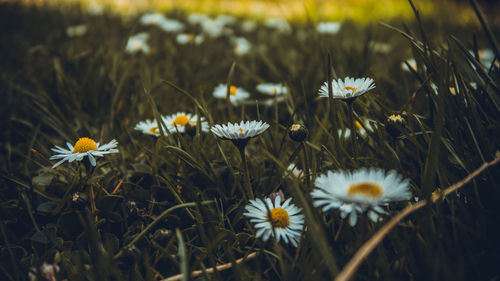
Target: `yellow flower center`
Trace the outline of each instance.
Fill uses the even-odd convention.
[[[142,42],[138,41],[133,41],[132,44],[132,48],[137,50],[138,49],[142,48],[142,44],[143,46]]]
[[[360,122],[356,120],[355,123],[356,128],[359,130],[363,129],[363,127]]]
[[[237,87],[235,86],[230,86],[229,92],[231,96],[235,96],[237,91]]]
[[[352,87],[349,86],[345,87],[346,90],[350,90],[354,93],[352,94],[356,93],[357,89],[357,87]]]
[[[97,146],[96,142],[92,139],[85,137],[81,138],[80,137],[76,143],[75,142],[73,153],[84,153],[93,150],[97,150]]]
[[[176,117],[172,123],[172,126],[181,125],[179,126],[184,126],[190,121],[188,117],[184,114],[176,116]]]
[[[273,94],[276,94],[277,92],[276,86],[275,88],[274,86],[271,90],[272,95]]]
[[[359,183],[351,185],[348,190],[348,196],[359,195],[357,194],[362,195],[370,197],[379,197],[382,193],[382,188],[378,185],[374,183],[368,182],[362,182],[364,183]]]
[[[160,133],[160,131],[158,127],[153,127],[149,129],[150,132],[154,134],[159,135]]]
[[[278,207],[279,208],[274,208],[270,210],[271,217],[270,222],[274,227],[281,228],[285,228],[289,226],[290,224],[290,219],[288,213],[285,209]]]
[[[239,128],[240,133],[243,133],[244,130],[241,128]]]

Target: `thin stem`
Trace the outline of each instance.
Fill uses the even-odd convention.
[[[354,100],[347,100],[349,115],[350,129],[350,133],[352,146],[352,150],[354,162],[357,162],[357,138],[356,136],[357,132],[354,119],[354,113],[353,106]]]
[[[301,144],[304,156],[304,160],[305,164],[304,166],[305,170],[304,176],[305,174],[305,182],[307,189],[308,193],[311,189],[310,180],[310,174],[309,159],[307,151],[304,140]]]
[[[242,162],[243,169],[245,180],[245,187],[247,191],[247,195],[249,200],[253,200],[254,198],[253,191],[250,182],[249,174],[248,169],[248,165],[246,159],[245,150],[245,146],[239,146],[238,149],[239,149]]]

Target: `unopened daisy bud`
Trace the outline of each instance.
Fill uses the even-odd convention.
[[[141,255],[141,251],[134,245],[132,245],[124,248],[122,254],[119,259],[122,264],[123,268],[127,268],[134,264],[137,260],[140,255]]]
[[[196,134],[196,123],[194,122],[189,122],[184,126],[184,130],[186,134],[192,137],[194,137]]]
[[[308,135],[308,131],[306,127],[304,125],[300,124],[293,124],[290,128],[288,134],[289,132],[289,137],[293,140],[297,142],[301,142],[305,140],[306,139]]]
[[[405,128],[406,122],[406,120],[400,115],[399,114],[395,115],[393,114],[388,117],[385,121],[385,128],[388,133],[393,137],[398,137],[401,133],[401,129]]]
[[[85,193],[75,192],[72,197],[71,204],[72,205],[74,209],[78,209],[80,210],[84,208],[88,202],[88,198],[86,194]]]
[[[159,244],[162,245],[166,245],[172,236],[173,231],[166,229],[162,228],[155,231],[155,232],[153,235],[153,240]]]

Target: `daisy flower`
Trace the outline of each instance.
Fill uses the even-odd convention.
[[[150,48],[146,41],[148,40],[149,36],[149,34],[145,33],[139,33],[129,38],[125,49],[127,53],[132,53],[143,52],[144,54],[148,54],[150,50]]]
[[[236,37],[231,40],[234,46],[234,51],[236,55],[244,55],[248,53],[251,50],[252,46],[252,45],[246,38],[242,37]]]
[[[231,25],[235,23],[236,22],[236,18],[234,16],[222,14],[220,15],[218,15],[215,19],[215,21],[221,25]]]
[[[292,31],[291,27],[288,22],[288,21],[285,20],[280,18],[270,18],[265,21],[265,26],[269,27],[270,28],[275,29],[280,32],[283,33],[289,33]]]
[[[288,175],[292,175],[296,177],[297,178],[302,178],[303,174],[303,171],[296,166],[296,164],[292,163],[287,167],[287,171],[289,172]]]
[[[194,114],[182,112],[178,112],[168,116],[163,116],[162,119],[166,126],[168,131],[171,133],[175,132],[184,133],[185,131],[185,127],[188,123],[192,126],[196,126],[198,119],[198,115]],[[201,125],[201,132],[209,132],[209,127],[207,120],[206,122],[204,117],[200,117]]]
[[[331,34],[335,34],[339,31],[341,27],[341,23],[339,22],[320,22],[319,24],[318,22],[317,28],[316,28],[319,33]]]
[[[244,32],[254,32],[257,27],[257,22],[254,20],[245,20],[241,25],[241,30]]]
[[[66,33],[68,37],[73,37],[82,36],[86,34],[88,29],[87,25],[83,24],[80,25],[70,26],[66,28]]]
[[[375,88],[374,80],[370,78],[359,78],[357,79],[346,77],[343,82],[342,79],[332,80],[331,84],[333,99],[350,99],[358,97],[364,94],[370,90]],[[328,90],[328,83],[324,82],[319,91],[319,95],[322,97],[329,97]]]
[[[406,64],[404,60],[401,64],[401,68],[406,71],[410,71],[410,68],[408,66],[409,64],[411,68],[415,70],[417,69],[417,63],[415,59],[413,58],[406,60]]]
[[[282,204],[281,203],[281,198],[278,194],[273,202],[269,197],[262,201],[261,199],[251,200],[245,208],[244,216],[249,217],[251,222],[257,230],[256,235],[257,239],[261,237],[263,241],[267,241],[271,236],[275,237],[278,242],[281,240],[286,243],[290,243],[297,248],[297,243],[300,237],[304,222],[304,217],[301,213],[301,209],[290,203],[291,201],[291,197]]]
[[[287,94],[288,90],[289,89],[285,86],[281,84],[273,83],[263,83],[256,86],[257,91],[258,91],[263,94],[274,96],[275,95],[282,95]]]
[[[67,142],[66,144],[68,149],[60,148],[62,147],[56,146],[50,150],[57,153],[49,158],[52,160],[61,159],[51,167],[54,168],[60,165],[65,161],[71,162],[75,161],[81,161],[86,155],[89,159],[89,161],[92,166],[96,166],[96,159],[93,157],[101,157],[106,154],[115,153],[119,153],[118,149],[116,149],[118,142],[114,139],[107,144],[102,145],[98,142],[96,143],[92,138],[83,137],[78,139],[74,146]]]
[[[190,43],[193,43],[197,45],[201,44],[204,40],[204,39],[203,35],[197,35],[193,34],[181,33],[182,34],[178,34],[176,38],[177,43],[181,44],[182,45]]]
[[[187,21],[191,24],[193,25],[200,24],[204,21],[209,20],[210,18],[209,16],[205,14],[196,13],[192,13],[188,15]]]
[[[178,32],[183,30],[184,28],[184,24],[176,20],[170,19],[166,19],[161,22],[160,22],[158,26],[164,31],[167,32]]]
[[[143,121],[141,121],[136,125],[134,129],[140,131],[144,134],[147,134],[156,136],[160,136],[160,131],[158,122],[155,120],[151,120],[147,119]]]
[[[94,16],[99,16],[104,14],[105,12],[105,7],[97,1],[95,2],[91,2],[87,7],[87,13]]]
[[[152,13],[148,14],[144,14],[141,18],[140,20],[141,24],[146,25],[155,25],[167,32],[176,32],[180,31],[184,28],[184,24],[176,20],[168,19],[162,14],[160,13]]]
[[[230,100],[233,105],[238,105],[240,104],[249,97],[249,93],[245,90],[242,88],[231,85],[229,90]],[[214,97],[221,99],[225,99],[227,94],[227,85],[223,84],[219,84],[214,90],[214,94],[213,92]]]
[[[386,54],[390,52],[392,48],[392,45],[387,43],[371,41],[369,45],[370,48],[373,52]],[[407,67],[406,64],[405,66]]]
[[[140,23],[144,25],[158,25],[165,20],[166,20],[166,18],[163,14],[159,13],[147,13],[142,16],[140,20]]]
[[[398,201],[410,199],[411,195],[409,188],[409,181],[404,179],[394,171],[386,172],[381,169],[368,169],[364,168],[353,172],[343,171],[330,171],[326,174],[319,176],[315,182],[315,188],[311,193],[315,207],[321,207],[324,212],[333,209],[339,209],[342,218],[349,216],[349,222],[352,227],[356,224],[358,213],[367,212],[368,217],[374,222],[378,220],[378,214],[385,212],[381,207],[386,205],[392,201]]]
[[[225,32],[225,28],[223,25],[216,21],[209,18],[206,19],[200,22],[201,27],[204,33],[205,33],[210,37],[215,38],[220,36],[224,34]]]
[[[217,136],[223,139],[228,140],[247,140],[251,138],[255,137],[261,134],[271,126],[265,122],[261,121],[257,121],[241,121],[238,125],[238,123],[233,124],[233,123],[228,122],[227,125],[219,125],[219,124],[212,126],[211,131]]]
[[[366,136],[368,132],[373,132],[374,130],[370,120],[366,119],[366,121],[365,119],[362,125],[357,119],[354,123],[358,134],[364,137]],[[342,136],[346,139],[350,137],[351,131],[348,127],[343,130],[339,129],[338,133],[341,138]]]

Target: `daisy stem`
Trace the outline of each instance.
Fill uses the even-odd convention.
[[[304,162],[305,174],[304,172],[305,178],[305,182],[308,193],[311,189],[310,182],[310,174],[309,159],[307,149],[305,143],[305,141],[302,141],[301,144],[304,156]]]
[[[354,100],[347,100],[349,115],[350,128],[351,134],[350,133],[351,138],[352,148],[353,158],[356,165],[357,165],[356,160],[357,162],[357,140],[356,135],[357,133],[354,118],[354,111],[353,106]]]
[[[255,198],[254,197],[250,181],[248,170],[248,165],[246,159],[245,150],[245,146],[238,147],[238,149],[239,149],[242,162],[243,169],[245,180],[245,187],[247,191],[247,195],[249,200],[253,200]]]

